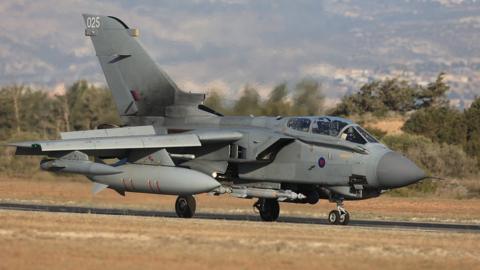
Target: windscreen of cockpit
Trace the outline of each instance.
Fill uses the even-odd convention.
[[[367,142],[372,143],[378,143],[378,140],[377,140],[371,135],[369,133],[359,126],[350,126],[345,129],[340,137],[345,140],[355,143],[362,144],[366,144]]]
[[[371,143],[378,143],[378,140],[374,137],[361,127],[359,126],[356,127],[356,128],[367,141]]]
[[[355,143],[362,144],[366,144],[367,142],[360,134],[358,130],[353,126],[348,126],[343,132],[341,136],[341,139]]]
[[[312,126],[312,133],[317,134],[319,134],[331,136],[338,136],[339,132],[346,126],[349,124],[347,123],[336,119],[332,119],[325,117],[321,117],[316,119],[315,119]]]
[[[290,128],[298,131],[307,132],[309,131],[311,120],[307,118],[293,118],[288,121],[287,126]]]

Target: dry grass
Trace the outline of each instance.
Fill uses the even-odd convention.
[[[397,116],[399,117],[395,117],[384,119],[378,119],[370,123],[366,123],[366,126],[376,128],[385,132],[389,135],[398,135],[404,133],[401,129],[405,121],[404,117]]]
[[[388,230],[377,230],[356,228],[295,224],[208,220],[186,220],[170,218],[118,217],[81,214],[64,214],[0,211],[0,269],[9,269],[180,269],[309,269],[314,268],[335,269],[474,269],[480,262],[480,253],[478,249],[480,234],[473,234]]]
[[[273,223],[195,219],[188,220],[156,217],[111,216],[80,214],[25,212],[0,210],[0,269],[186,269],[313,269],[473,269],[480,264],[479,240],[480,234],[373,229],[305,224]],[[124,198],[109,189],[95,196],[90,193],[91,184],[87,181],[33,180],[0,178],[0,201],[51,204],[63,204],[152,209],[173,211],[175,197],[129,193]],[[480,199],[467,200],[382,197],[376,199],[346,203],[354,219],[362,218],[445,221],[480,223]],[[214,197],[197,195],[198,211],[208,212],[251,213],[252,200],[235,199],[226,196]],[[322,202],[314,206],[308,205],[282,204],[282,214],[322,217],[332,208],[332,204]]]
[[[401,129],[403,125],[408,118],[408,116],[392,112],[389,112],[386,116],[382,117],[375,116],[370,113],[359,115],[355,115],[349,116],[349,120],[350,119],[368,128],[373,128],[378,129],[384,132],[388,135],[398,135],[404,133]]]

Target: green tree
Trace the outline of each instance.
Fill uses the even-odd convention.
[[[96,87],[93,85],[89,85],[84,79],[76,82],[68,88],[66,95],[69,107],[69,121],[71,129],[78,130],[92,129],[101,124],[119,124],[120,122],[110,91],[105,88]]]
[[[449,102],[448,101],[447,93],[450,88],[444,81],[445,73],[441,72],[436,78],[435,82],[430,83],[425,87],[421,87],[418,92],[416,97],[417,101],[417,108],[439,107],[443,107],[448,106]]]
[[[298,115],[318,115],[323,112],[324,106],[324,100],[325,98],[322,92],[320,84],[316,81],[311,79],[304,79],[296,84],[294,92],[293,99],[292,113]]]
[[[40,138],[54,138],[58,132],[56,128],[57,115],[53,113],[55,105],[53,99],[49,97],[46,91],[26,89],[23,94],[20,100],[21,108],[20,112],[21,126],[23,131],[26,132],[39,134]]]
[[[61,131],[70,131],[70,109],[67,96],[68,95],[65,94],[61,95],[56,95],[53,99],[53,113],[57,119],[57,121],[55,121],[55,125],[57,133]]]
[[[211,90],[210,90],[205,99],[204,104],[208,107],[220,113],[224,114],[228,114],[228,109],[225,107],[224,102],[223,96],[220,94],[218,90],[214,89],[213,89]]]
[[[404,113],[412,110],[416,108],[416,94],[418,90],[419,86],[415,85],[408,84],[408,82],[404,80],[399,80],[395,78],[393,79],[388,79],[380,83],[378,88],[380,101],[382,102],[386,110]]]
[[[405,80],[400,80],[397,78],[381,80],[376,80],[363,85],[358,92],[343,97],[341,101],[331,113],[335,115],[344,115],[344,116],[356,114],[360,115],[366,113],[373,113],[374,115],[381,116],[390,111],[398,112],[402,114],[416,109],[435,107],[444,107],[448,105],[448,99],[446,94],[450,88],[444,81],[444,74],[440,73],[434,82],[430,83],[426,86],[422,86],[414,83],[410,83]]]
[[[15,133],[19,134],[21,132],[20,119],[20,107],[19,100],[21,95],[24,90],[24,87],[15,85],[13,86],[8,86],[0,88],[0,136],[4,139],[11,137]]]
[[[257,90],[247,84],[243,90],[243,93],[239,100],[235,104],[232,111],[233,115],[260,115],[262,112],[261,104],[261,100]]]
[[[288,99],[288,91],[286,83],[282,83],[274,87],[270,93],[268,99],[264,102],[263,106],[263,114],[268,116],[291,115],[291,105]]]
[[[52,111],[52,103],[46,92],[32,89],[21,85],[14,85],[4,87],[0,90],[1,94],[0,101],[0,138],[7,139],[13,136],[17,137],[21,134],[26,133],[34,133],[38,134],[43,138],[55,137],[56,132],[53,124],[55,120]]]
[[[478,96],[473,102],[469,108],[465,112],[465,120],[467,128],[466,129],[466,137],[465,150],[468,154],[472,156],[476,156],[480,160],[480,99]]]
[[[411,115],[402,128],[403,130],[410,133],[422,135],[436,142],[461,145],[464,145],[466,141],[466,131],[467,126],[462,113],[458,110],[448,107],[432,107],[423,109],[417,111]]]
[[[345,116],[357,114],[361,115],[365,113],[370,112],[378,114],[383,114],[388,110],[382,99],[381,90],[383,83],[382,81],[374,81],[363,85],[358,92],[353,94],[344,96],[341,101],[332,112],[333,115],[340,115]]]

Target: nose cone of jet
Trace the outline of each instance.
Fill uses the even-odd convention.
[[[396,188],[404,186],[420,181],[426,177],[425,173],[414,163],[407,158],[395,152],[388,152],[382,156],[378,164],[377,171],[377,178],[380,188]]]

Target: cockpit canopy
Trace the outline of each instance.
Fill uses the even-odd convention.
[[[294,130],[302,132],[307,132],[313,134],[317,134],[335,137],[355,143],[361,144],[372,143],[378,143],[378,140],[361,127],[350,120],[338,117],[326,116],[319,117],[296,117],[290,118],[287,122],[287,127]]]

